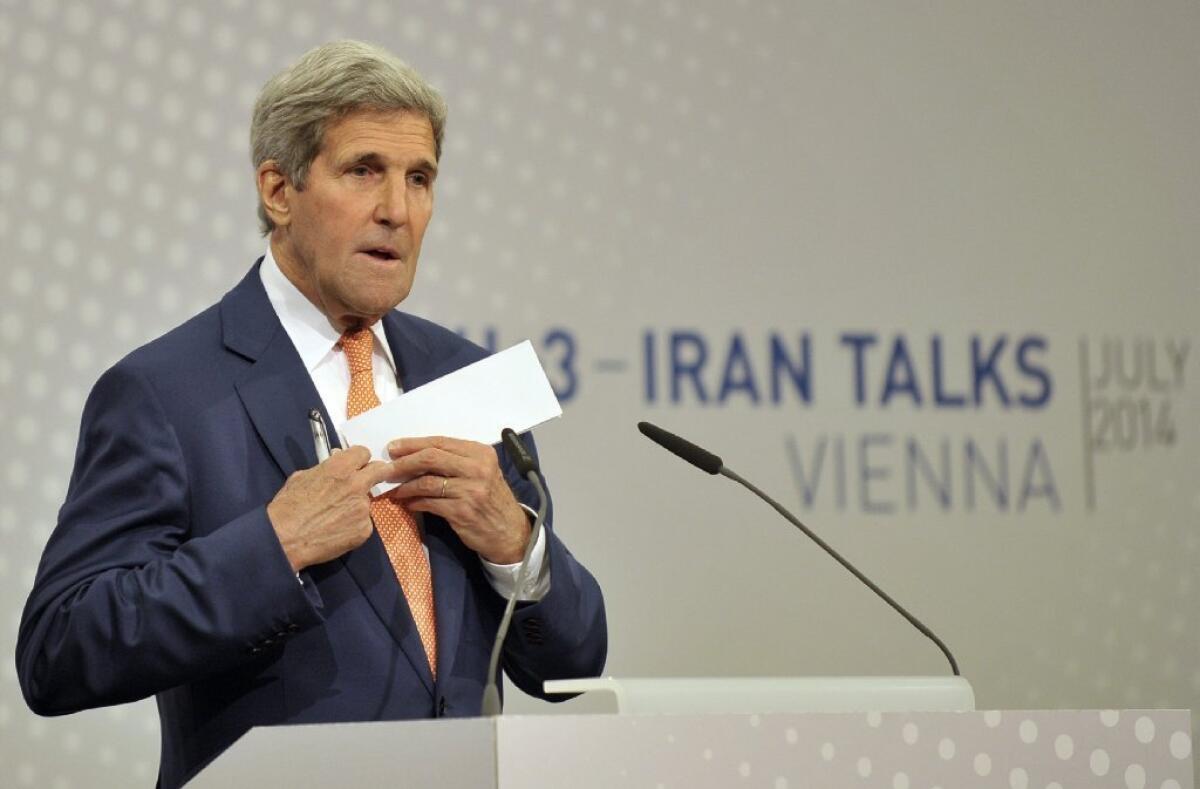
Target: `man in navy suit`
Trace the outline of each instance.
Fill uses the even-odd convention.
[[[251,140],[268,252],[220,303],[126,357],[103,375],[87,400],[69,493],[45,552],[21,624],[16,661],[26,700],[40,714],[58,714],[157,695],[162,727],[161,786],[180,786],[253,725],[478,715],[491,643],[528,540],[534,493],[502,452],[471,442],[435,437],[396,437],[388,463],[352,446],[317,464],[307,414],[317,406],[331,425],[344,421],[358,374],[383,402],[483,357],[484,351],[434,324],[393,310],[409,293],[431,209],[446,110],[440,96],[413,71],[384,50],[355,42],[338,42],[315,49],[266,85],[255,108]],[[548,528],[533,548],[535,571],[517,594],[523,602],[505,646],[503,669],[522,690],[540,696],[543,679],[599,674],[607,651],[603,599],[595,580]],[[370,489],[380,481],[404,481],[391,495],[415,515],[416,560],[431,578],[434,631],[420,632],[387,539],[372,526]],[[365,337],[372,363],[352,373],[344,351],[348,336]]]

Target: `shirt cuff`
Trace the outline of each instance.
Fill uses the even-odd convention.
[[[534,602],[541,600],[550,591],[550,578],[549,563],[546,559],[546,541],[544,526],[540,531],[531,553],[525,582],[522,589],[517,590],[517,601]],[[516,587],[520,563],[512,564],[496,564],[480,557],[481,563],[494,590],[503,597],[508,598]],[[520,505],[531,517],[536,518],[536,513],[525,505]]]

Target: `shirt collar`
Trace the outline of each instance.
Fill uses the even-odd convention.
[[[341,337],[340,333],[329,321],[324,314],[301,293],[281,271],[268,244],[260,270],[260,276],[269,301],[301,358],[306,370],[310,373],[331,354]],[[375,339],[375,350],[382,354],[395,374],[395,363],[383,327],[383,323],[380,319],[370,327]]]

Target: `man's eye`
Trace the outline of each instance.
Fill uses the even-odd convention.
[[[355,167],[350,171],[353,175],[357,176],[364,177],[370,174],[370,168],[365,165],[360,165]]]
[[[413,173],[408,177],[411,183],[416,186],[423,187],[428,185],[430,180],[427,174],[423,173]]]

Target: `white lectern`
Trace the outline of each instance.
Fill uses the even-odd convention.
[[[937,710],[880,711],[828,712],[769,711],[770,682],[779,682],[781,696],[795,700],[807,690],[831,698],[821,680],[596,680],[629,707],[661,707],[679,690],[712,710],[732,684],[750,683],[764,709],[760,712],[623,713],[611,715],[559,715],[255,728],[193,780],[195,788],[261,785],[300,787],[422,786],[471,789],[596,789],[631,786],[658,787],[842,787],[892,789],[908,787],[1095,787],[1189,789],[1193,787],[1190,716],[1187,710],[973,711],[973,702],[960,712],[962,696]]]

